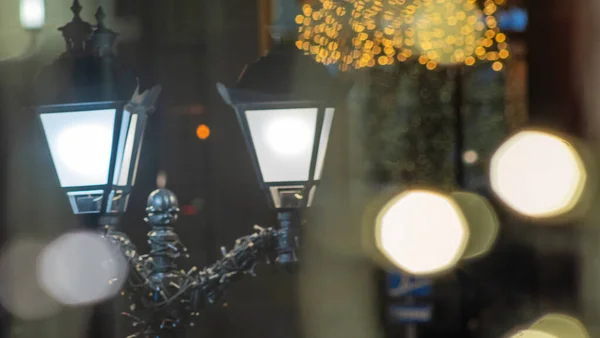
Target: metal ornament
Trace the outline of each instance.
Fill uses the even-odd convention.
[[[268,263],[273,261],[287,268],[297,262],[296,252],[297,240],[293,241],[288,217],[280,217],[283,226],[277,230],[270,227],[266,228],[254,225],[255,232],[237,239],[232,249],[228,251],[223,246],[221,250],[223,257],[208,267],[201,268],[193,267],[187,272],[178,268],[178,262],[181,257],[188,258],[187,248],[183,245],[173,227],[180,211],[176,195],[170,190],[162,188],[154,191],[148,197],[145,220],[151,228],[147,235],[150,252],[141,256],[126,234],[120,231],[113,225],[106,225],[104,233],[104,237],[116,245],[129,262],[130,272],[126,286],[121,294],[131,300],[129,311],[121,313],[133,320],[133,326],[137,328],[137,332],[127,338],[142,337],[162,338],[183,336],[187,328],[195,326],[194,319],[199,316],[201,309],[216,304],[231,284],[245,276],[255,276],[254,267],[261,261]]]

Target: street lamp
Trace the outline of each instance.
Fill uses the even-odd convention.
[[[61,185],[68,197],[74,214],[95,214],[118,215],[126,210],[130,192],[136,178],[137,168],[144,130],[148,116],[154,109],[154,103],[160,92],[161,87],[157,86],[141,94],[136,90],[130,102],[105,102],[49,105],[39,107],[38,111],[54,165]]]
[[[246,68],[235,87],[229,88],[219,82],[216,87],[226,103],[235,109],[261,187],[266,193],[270,206],[277,210],[282,227],[290,227],[298,210],[311,206],[316,188],[320,180],[335,112],[335,103],[332,99],[333,80],[325,68],[297,51],[294,46],[280,42],[268,54]]]
[[[143,135],[148,115],[153,112],[155,102],[160,92],[159,85],[141,94],[135,86],[135,79],[113,52],[113,46],[118,34],[104,25],[105,13],[101,6],[95,13],[96,24],[92,25],[81,18],[82,7],[78,0],[74,0],[70,8],[73,14],[72,21],[59,28],[65,41],[66,51],[58,59],[40,71],[33,89],[32,106],[36,107],[60,184],[67,195],[74,214],[94,217],[107,216],[116,216],[126,210],[130,192],[135,180]],[[43,5],[43,1],[23,0],[31,4]],[[94,226],[98,224],[85,224]]]
[[[282,66],[281,61],[291,63],[287,66],[293,66],[293,60],[277,60],[284,55],[275,52],[262,58],[244,73],[235,88],[227,88],[220,82],[217,87],[224,100],[235,109],[247,145],[261,186],[267,193],[271,207],[278,209],[296,209],[310,206],[317,185],[320,179],[335,111],[333,104],[324,93],[309,93],[305,96],[298,93],[265,93],[269,88],[252,88],[254,84],[262,84],[254,77],[262,77],[268,74],[278,75],[282,73],[273,71]],[[316,72],[322,79],[314,78],[315,87],[319,87],[319,83],[323,78],[330,83],[329,75],[323,67],[322,72]],[[311,61],[304,63],[311,67],[322,67]],[[293,55],[302,60],[303,55]]]

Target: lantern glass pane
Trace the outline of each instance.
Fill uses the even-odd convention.
[[[276,209],[283,208],[287,209],[294,208],[298,208],[302,207],[302,203],[304,198],[304,186],[300,185],[293,186],[274,186],[269,188],[274,205]]]
[[[68,192],[67,194],[74,213],[77,214],[82,214],[99,213],[101,209],[102,199],[104,195],[104,190],[90,190],[86,191]]]
[[[107,202],[106,211],[108,213],[122,213],[126,211],[128,203],[129,197],[129,193],[126,193],[122,190],[112,190],[109,195]]]
[[[132,185],[135,183],[141,151],[146,123],[146,118],[138,116],[137,122],[137,132],[140,135],[136,135],[136,139],[140,141],[136,142],[134,141],[133,145],[135,148],[132,157],[131,155],[133,166],[132,175],[130,184]]]
[[[291,109],[249,110],[245,112],[252,140],[264,183],[299,181],[308,181],[314,142],[315,131],[317,119],[317,108],[295,108]]]
[[[48,142],[52,158],[62,187],[69,187],[103,185],[107,183],[112,149],[114,124],[116,109],[96,110],[41,114],[42,125]]]
[[[330,135],[335,109],[333,108],[326,108],[320,138],[317,158],[315,170],[314,175],[314,180],[320,180],[322,172],[327,149],[328,142]]]
[[[123,186],[128,184],[129,175],[131,167],[131,163],[136,160],[133,158],[133,153],[136,134],[138,121],[138,114],[131,115],[128,111],[124,111],[123,114],[123,121],[122,121],[116,160],[113,183],[114,185]]]

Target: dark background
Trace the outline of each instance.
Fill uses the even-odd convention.
[[[254,61],[260,55],[259,14],[258,2],[247,0],[184,0],[170,1],[148,0],[118,0],[114,16],[125,18],[131,16],[140,17],[142,36],[138,41],[118,44],[118,56],[135,69],[143,87],[159,83],[164,87],[157,113],[150,118],[141,157],[138,179],[122,226],[142,251],[147,250],[144,239],[147,228],[143,221],[146,196],[154,189],[158,170],[164,170],[168,175],[167,187],[176,192],[182,205],[193,205],[198,213],[181,216],[176,229],[191,253],[190,265],[205,265],[218,258],[220,245],[230,246],[236,238],[250,232],[253,224],[274,224],[274,218],[259,187],[233,111],[223,103],[215,88],[216,82],[233,84],[246,64]],[[511,225],[507,225],[494,253],[483,261],[463,266],[436,287],[441,322],[424,328],[423,337],[451,337],[443,333],[452,332],[452,337],[492,337],[525,320],[534,320],[541,310],[562,309],[577,312],[577,258],[571,251],[559,249],[542,252],[530,242],[516,240],[524,234],[511,219],[505,218]],[[78,224],[58,186],[39,126],[31,112],[21,109],[23,93],[33,80],[33,70],[44,65],[35,59],[0,64],[1,101],[0,172],[4,177],[3,192],[0,197],[3,218],[0,230],[0,244],[6,241],[10,223],[22,224],[40,236],[56,234],[59,228],[70,228]],[[540,5],[533,1],[526,4],[531,10],[528,33],[521,37],[527,44],[529,112],[532,120],[578,134],[582,123],[580,102],[571,75],[569,53],[556,53],[552,41],[558,38],[569,43],[577,15],[567,1],[552,0]],[[300,333],[297,305],[297,283],[295,278],[269,266],[258,268],[258,276],[234,285],[226,297],[227,307],[215,307],[204,312],[196,336],[219,337],[298,337]],[[571,230],[551,229],[535,233],[539,241],[560,238],[566,241],[574,236]],[[202,122],[211,128],[211,135],[206,141],[196,138],[195,129]],[[386,324],[389,337],[402,337],[401,328]],[[0,313],[0,330],[7,330],[8,316]],[[522,313],[513,317],[515,308],[525,308]],[[475,171],[472,178],[476,182],[481,174]],[[458,315],[449,311],[460,308]]]

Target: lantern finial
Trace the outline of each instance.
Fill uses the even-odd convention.
[[[118,34],[105,26],[104,20],[106,15],[102,7],[103,6],[99,6],[96,12],[95,17],[97,21],[97,25],[91,37],[92,46],[95,56],[100,57],[113,55],[113,46]]]
[[[72,5],[70,8],[73,13],[75,17],[79,17],[82,9],[82,7],[78,0],[74,0]]]
[[[86,55],[89,50],[89,46],[88,42],[92,33],[92,25],[82,20],[80,15],[82,7],[78,0],[74,0],[71,9],[74,15],[71,21],[57,30],[61,31],[66,43],[68,53],[75,57]]]

